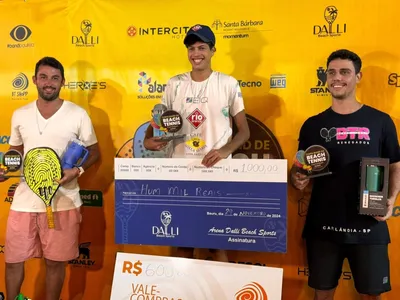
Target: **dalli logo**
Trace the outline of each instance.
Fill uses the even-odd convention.
[[[86,243],[81,243],[79,246],[79,257],[76,259],[69,261],[68,264],[78,267],[89,267],[94,265],[95,263],[95,261],[90,259],[91,256],[90,252],[90,248],[91,242],[84,242]]]
[[[93,47],[97,44],[99,44],[99,36],[89,35],[92,30],[92,25],[91,21],[87,20],[83,20],[81,23],[80,28],[83,35],[79,36],[72,36],[72,44],[76,45],[78,47]]]
[[[173,228],[175,227],[170,226],[172,219],[172,214],[168,211],[162,211],[160,217],[161,222],[164,226],[152,226],[152,234],[158,237],[167,238],[174,238],[174,237],[179,235],[179,227]]]
[[[324,13],[324,17],[327,24],[323,25],[314,25],[313,32],[313,34],[318,36],[319,37],[331,37],[340,36],[346,32],[347,27],[345,23],[344,24],[340,24],[338,23],[334,24],[338,16],[338,9],[334,6],[329,6],[325,8]]]
[[[320,130],[320,134],[323,139],[325,139],[325,142],[329,142],[333,139],[337,140],[337,144],[369,144],[370,138],[369,134],[370,130],[365,127],[359,127],[354,126],[350,127],[339,127],[337,128],[333,127],[328,130],[327,128],[323,128]]]

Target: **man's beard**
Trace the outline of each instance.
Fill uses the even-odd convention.
[[[38,92],[40,96],[43,100],[51,102],[52,101],[56,100],[59,96],[60,91],[54,90],[54,93],[50,94],[46,94],[44,90],[45,89],[38,89]]]

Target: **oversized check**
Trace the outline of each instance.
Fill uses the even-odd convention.
[[[224,159],[213,167],[207,168],[201,165],[201,160],[162,158],[115,158],[115,243],[120,244],[132,244],[159,245],[268,252],[286,252],[287,244],[287,161],[275,159],[252,160],[248,159]]]
[[[266,267],[216,262],[201,260],[123,253],[117,253],[112,286],[111,300],[251,300],[281,300],[283,273],[283,269]]]

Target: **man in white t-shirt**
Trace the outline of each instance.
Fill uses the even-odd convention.
[[[38,99],[14,111],[12,118],[10,141],[10,149],[14,149],[25,155],[30,149],[38,147],[48,147],[54,150],[61,159],[71,139],[79,139],[89,151],[88,159],[82,166],[63,170],[63,176],[60,181],[60,187],[52,201],[52,207],[54,214],[55,229],[49,229],[47,224],[46,209],[44,202],[28,187],[23,178],[15,191],[7,223],[5,250],[7,299],[14,299],[20,293],[20,289],[24,279],[24,263],[27,259],[44,257],[46,264],[46,300],[59,300],[64,280],[66,262],[79,256],[78,239],[81,219],[80,208],[82,204],[77,179],[84,171],[96,162],[99,157],[99,153],[96,136],[90,118],[85,110],[73,103],[59,98],[60,90],[64,83],[64,69],[61,63],[54,58],[44,57],[36,65],[33,81],[38,91]]]
[[[215,35],[208,26],[198,24],[192,27],[188,32],[184,40],[188,53],[188,59],[192,66],[192,71],[175,76],[168,81],[163,97],[162,102],[166,107],[180,113],[183,120],[183,124],[181,132],[188,135],[183,139],[171,141],[171,158],[201,158],[204,166],[211,167],[222,159],[229,158],[233,152],[245,143],[250,135],[246,117],[242,95],[238,81],[231,76],[212,70],[211,65],[211,59],[216,51],[215,44]],[[159,140],[159,137],[153,137],[153,129],[149,125],[144,143],[146,149],[156,151],[164,149],[168,143]],[[190,258],[194,257],[194,248],[178,248],[177,256]],[[228,261],[226,252],[221,250],[212,250],[217,252],[218,261]],[[232,117],[237,129],[237,133],[232,139],[232,124]]]

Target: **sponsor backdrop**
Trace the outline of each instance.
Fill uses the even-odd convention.
[[[331,101],[326,87],[325,60],[331,51],[344,47],[354,50],[362,56],[364,76],[357,94],[360,101],[389,113],[396,122],[396,126],[400,126],[400,100],[396,94],[400,84],[399,47],[400,42],[391,35],[398,22],[398,4],[387,0],[363,6],[343,0],[311,2],[248,1],[244,4],[235,0],[204,1],[190,8],[185,1],[156,1],[152,3],[125,0],[113,1],[92,0],[52,1],[30,0],[2,0],[0,4],[0,102],[2,109],[2,122],[0,128],[0,153],[8,149],[11,115],[13,110],[36,99],[37,92],[31,80],[36,62],[43,56],[55,56],[64,64],[66,71],[66,83],[61,97],[71,100],[88,110],[97,132],[103,160],[81,178],[82,196],[84,206],[79,258],[68,263],[68,269],[62,299],[110,299],[116,251],[169,256],[170,247],[133,246],[118,246],[114,244],[114,204],[113,167],[114,157],[154,157],[161,155],[145,151],[142,144],[144,131],[150,118],[150,111],[160,99],[168,78],[189,69],[183,38],[190,25],[201,22],[213,27],[217,37],[217,52],[213,59],[213,68],[236,77],[239,81],[245,101],[252,137],[234,156],[251,159],[286,158],[290,166],[297,146],[297,137],[300,126],[307,117],[328,107]],[[307,286],[308,272],[301,232],[307,210],[309,191],[301,193],[288,188],[288,250],[286,254],[275,254],[229,251],[229,259],[234,263],[284,267],[283,299],[310,299],[312,292]],[[390,249],[392,264],[391,273],[394,290],[383,299],[395,299],[400,292],[400,256],[396,255],[400,249],[400,207],[396,206],[389,222],[393,240]],[[43,299],[45,269],[42,260],[27,262],[23,292],[35,299]],[[3,256],[5,227],[17,180],[11,179],[0,185],[0,273],[4,275],[4,260]],[[339,299],[356,299],[352,275],[346,262],[337,293]],[[193,143],[193,151],[202,146],[202,141]],[[5,282],[0,280],[0,292],[4,292]],[[202,258],[214,259],[210,253]],[[156,226],[161,220],[154,220]]]

